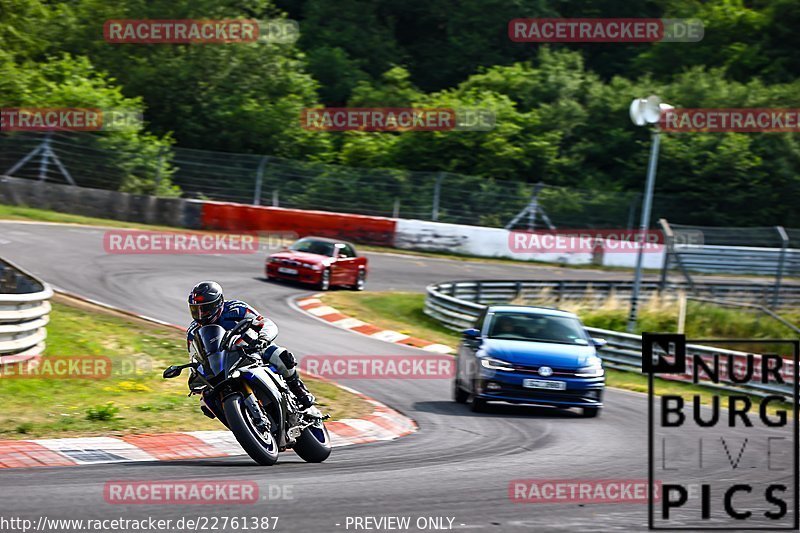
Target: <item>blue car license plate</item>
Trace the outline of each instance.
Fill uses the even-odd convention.
[[[566,382],[560,381],[543,380],[531,379],[523,379],[523,387],[526,388],[547,389],[550,390],[566,390]]]

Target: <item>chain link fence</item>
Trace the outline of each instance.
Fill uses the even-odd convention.
[[[686,281],[691,292],[696,295],[695,274],[735,274],[764,276],[773,279],[771,295],[764,303],[773,308],[779,307],[782,290],[787,279],[800,277],[800,231],[779,226],[742,228],[726,227],[713,227],[670,223],[664,218],[658,221],[665,236],[666,254],[661,273],[661,285],[665,285],[670,271],[680,272]]]
[[[781,228],[777,226],[763,227],[715,227],[669,223],[675,233],[688,235],[697,234],[702,236],[702,244],[710,246],[742,246],[766,248],[781,248],[785,244],[790,248],[800,248],[800,229]]]
[[[427,220],[502,228],[529,205],[536,190],[538,208],[559,228],[636,228],[642,196],[637,192],[579,189],[442,172],[412,171],[397,169],[368,169],[266,156],[180,148],[173,148],[156,156],[127,151],[101,135],[73,132],[56,132],[50,135],[39,133],[0,133],[0,175],[63,183],[74,183],[82,187],[253,204]],[[656,195],[655,215],[668,212],[682,201],[678,196]],[[45,142],[53,155],[46,158],[39,151]],[[529,227],[530,218],[520,217],[520,227]],[[545,226],[534,219],[537,228]]]

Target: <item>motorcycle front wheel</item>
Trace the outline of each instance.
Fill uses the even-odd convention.
[[[252,417],[244,402],[244,398],[239,394],[233,394],[225,399],[223,406],[224,412],[230,429],[239,443],[251,458],[261,465],[266,466],[272,466],[277,462],[279,451],[274,437],[268,430],[265,434],[256,427]],[[272,426],[274,427],[274,421],[270,420]]]

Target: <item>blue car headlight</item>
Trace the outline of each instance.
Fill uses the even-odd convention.
[[[496,370],[513,371],[514,369],[512,364],[506,361],[490,357],[485,357],[481,359],[481,367],[491,370]]]
[[[589,378],[600,377],[604,375],[604,370],[602,366],[602,362],[600,358],[594,357],[589,363],[589,364],[578,369],[575,374],[576,377],[584,377]]]

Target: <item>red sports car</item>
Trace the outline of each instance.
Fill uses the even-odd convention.
[[[363,290],[367,273],[367,258],[358,256],[352,244],[342,241],[318,237],[305,237],[295,242],[287,250],[272,254],[267,257],[265,268],[266,278],[290,280],[315,285],[322,290],[327,290],[333,286],[345,286],[355,290]]]

